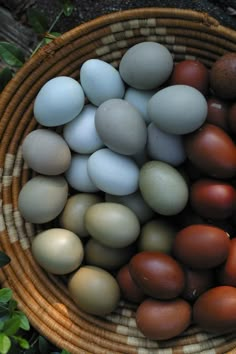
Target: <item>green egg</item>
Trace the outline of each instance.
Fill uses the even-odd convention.
[[[149,161],[141,167],[139,182],[139,187],[143,197],[146,202],[153,210],[162,215],[174,215],[179,213],[186,206],[188,199],[188,187],[186,181],[178,171],[178,170],[166,163],[159,161]]]

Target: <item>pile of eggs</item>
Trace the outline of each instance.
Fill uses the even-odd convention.
[[[46,271],[56,275],[67,275],[68,292],[80,309],[93,315],[104,316],[115,310],[121,297],[136,304],[136,321],[138,329],[148,338],[158,340],[173,338],[182,333],[192,322],[211,332],[228,332],[236,330],[236,241],[234,237],[236,209],[236,149],[235,145],[236,127],[236,106],[233,102],[236,97],[236,54],[230,52],[218,59],[209,71],[199,60],[185,60],[174,65],[171,54],[165,46],[154,42],[143,42],[130,47],[121,59],[119,70],[99,59],[90,59],[83,63],[80,73],[80,83],[71,77],[62,76],[51,79],[40,89],[34,103],[34,115],[41,127],[27,135],[23,142],[22,149],[24,161],[37,174],[25,184],[19,194],[19,210],[25,221],[42,225],[56,219],[56,227],[48,228],[36,235],[32,242],[32,253],[37,263]]]

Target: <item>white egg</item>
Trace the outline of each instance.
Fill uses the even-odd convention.
[[[107,193],[115,195],[127,195],[132,193],[136,191],[138,187],[139,169],[135,162],[129,157],[116,153],[106,148],[94,152],[90,157],[88,161],[88,171],[89,175],[96,186],[101,190]]]
[[[114,98],[123,98],[125,91],[125,87],[123,82],[118,71],[110,64],[103,61],[99,59],[90,59],[83,63],[80,72],[80,81],[83,88],[90,102],[97,106],[109,99]]]
[[[150,123],[148,127],[148,138],[147,147],[149,155],[153,159],[162,161],[170,164],[174,166],[177,166],[184,162],[186,155],[184,147],[182,138],[180,135],[170,134],[164,132],[159,129],[154,123]]]
[[[44,126],[53,127],[62,125],[72,120],[79,114],[82,109],[84,105],[84,93],[82,88],[80,84],[74,79],[70,77],[64,76],[60,76],[52,79],[45,83],[37,95],[34,104],[34,114],[37,121]]]
[[[148,113],[151,119],[159,128],[165,132],[173,134],[186,134],[192,132],[200,127],[204,122],[206,118],[208,109],[207,102],[202,93],[196,89],[187,85],[172,85],[159,91],[152,97],[148,103]]]
[[[75,190],[83,192],[94,192],[98,191],[98,189],[88,174],[87,166],[90,155],[85,155],[76,154],[72,155],[71,163],[69,168],[66,172],[65,175],[66,179],[70,186],[74,188]]]
[[[97,108],[93,105],[89,104],[86,105],[78,116],[64,126],[63,134],[64,138],[71,149],[76,152],[82,154],[89,154],[94,152],[104,146],[104,145],[97,132],[95,125],[95,115]]]
[[[134,106],[141,114],[146,123],[150,123],[150,118],[147,111],[147,106],[148,102],[152,96],[156,93],[156,90],[140,90],[130,87],[126,90],[125,94],[124,99]]]

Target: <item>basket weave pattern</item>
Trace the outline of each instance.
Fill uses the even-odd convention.
[[[57,277],[46,274],[33,260],[30,249],[32,237],[40,230],[37,225],[26,223],[20,215],[17,205],[19,192],[23,184],[31,177],[31,172],[22,160],[21,145],[24,138],[30,131],[36,128],[37,124],[33,117],[33,103],[37,93],[44,83],[55,76],[66,75],[79,79],[80,65],[89,58],[99,58],[108,62],[117,67],[123,54],[130,46],[142,41],[156,41],[165,45],[172,53],[175,61],[197,58],[209,67],[220,56],[228,51],[236,51],[236,32],[220,25],[216,20],[204,13],[187,10],[150,8],[130,10],[105,16],[73,29],[43,48],[30,60],[24,66],[11,81],[0,96],[0,181],[1,185],[0,206],[0,248],[11,257],[11,263],[0,271],[0,284],[4,287],[11,287],[20,307],[28,317],[33,326],[57,345],[66,349],[75,354],[91,353],[96,354],[127,354],[131,353],[144,354],[197,354],[236,353],[236,338],[235,334],[221,335],[203,333],[199,328],[192,326],[183,335],[171,340],[159,342],[145,339],[137,329],[135,321],[135,306],[121,301],[116,311],[104,319],[88,315],[80,311],[69,297],[67,289]]]

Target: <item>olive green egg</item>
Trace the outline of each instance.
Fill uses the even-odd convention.
[[[182,210],[183,210],[187,203],[189,193],[187,184],[183,176],[179,173],[177,169],[166,163],[159,161],[150,161],[143,165],[140,171],[139,183],[139,187],[142,195],[147,204],[156,212],[162,215],[173,215],[178,214]]]
[[[82,262],[84,255],[83,245],[82,245],[81,241],[77,235],[68,230],[59,228],[53,228],[44,231],[40,233],[33,239],[32,246],[32,253],[37,263],[44,269],[48,272],[59,275],[67,274],[75,270],[79,267]]]
[[[154,215],[154,211],[147,204],[144,200],[140,192],[138,191],[136,192],[128,195],[122,196],[120,196],[108,194],[105,195],[105,199],[107,202],[111,202],[123,204],[129,208],[135,213],[139,220],[142,225],[144,223],[151,219]]]
[[[158,251],[169,254],[171,251],[173,242],[176,234],[176,230],[170,222],[162,217],[152,220],[148,222],[142,227],[140,235],[138,239],[138,251]]]
[[[140,230],[140,224],[138,219],[134,212],[127,207],[123,205],[116,203],[103,202],[101,203],[95,204],[89,207],[85,215],[85,224],[86,228],[91,236],[99,242],[109,247],[118,248],[126,247],[132,243],[136,240],[139,234]]]
[[[89,265],[93,265],[109,270],[113,270],[119,268],[128,262],[131,257],[135,251],[135,247],[132,245],[122,248],[114,248],[106,246],[95,240],[91,238],[86,244],[85,249],[85,263]]]
[[[69,280],[68,285],[69,294],[80,309],[90,314],[101,316],[107,315],[113,311],[117,306],[119,302],[120,296],[120,290],[118,284],[116,280],[110,273],[105,270],[98,267],[92,266],[83,266],[73,274]]]
[[[86,237],[89,235],[87,230],[85,226],[84,217],[86,212],[88,208],[94,204],[99,203],[103,201],[103,199],[100,195],[96,194],[88,193],[79,193],[70,197],[67,202],[59,219],[60,225],[64,228],[69,230],[75,233],[81,237]]]

